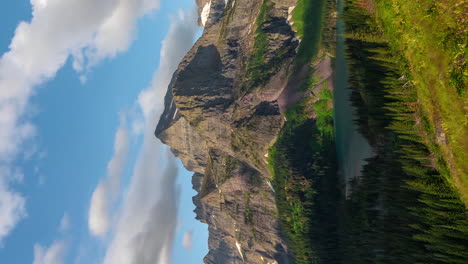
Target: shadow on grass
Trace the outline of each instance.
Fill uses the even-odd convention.
[[[324,9],[326,0],[301,0],[297,5],[294,11],[293,16],[294,23],[293,28],[298,32],[298,36],[302,38],[298,51],[297,58],[297,63],[302,64],[310,63],[313,58],[317,56],[320,43],[320,39],[322,34],[322,28]]]

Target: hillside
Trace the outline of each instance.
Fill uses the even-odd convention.
[[[466,94],[466,1],[345,0],[337,2],[330,0],[197,0],[203,34],[184,58],[174,74],[165,99],[165,108],[155,133],[194,174],[192,181],[198,195],[194,197],[197,219],[209,225],[209,251],[204,263],[327,263],[464,263],[468,261],[467,169],[468,141],[468,102]],[[363,146],[352,145],[353,137],[338,138],[337,134],[352,135],[357,131],[366,143],[367,156],[352,159],[356,168],[350,173],[343,166],[342,157],[349,158]],[[340,117],[355,125],[342,127]],[[351,110],[353,115],[338,115]],[[346,101],[337,103],[338,95]],[[335,89],[339,83],[344,89]]]

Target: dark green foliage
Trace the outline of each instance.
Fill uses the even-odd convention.
[[[246,66],[246,80],[243,89],[245,91],[262,84],[282,65],[274,61],[282,61],[277,59],[271,58],[267,61],[266,57],[269,47],[269,42],[267,33],[265,33],[263,27],[265,23],[270,21],[270,11],[275,4],[269,0],[264,0],[260,9],[259,15],[256,20],[256,28],[253,49]],[[276,52],[275,57],[280,58],[285,54],[281,54],[287,51],[286,49]]]
[[[240,164],[240,163],[236,158],[229,156],[227,156],[224,162],[225,166],[224,172],[222,173],[220,181],[220,184],[224,183],[227,180],[232,176],[234,170],[238,168]]]
[[[353,183],[351,196],[346,205],[345,231],[346,259],[351,263],[468,263],[468,219],[463,202],[446,177],[446,170],[440,165],[438,171],[431,167],[431,155],[421,137],[416,121],[420,117],[415,89],[407,79],[409,75],[405,61],[400,55],[391,52],[391,48],[384,42],[385,38],[371,17],[363,7],[363,1],[349,0],[346,15],[348,36],[347,40],[350,65],[350,84],[353,91],[352,100],[358,111],[359,117],[357,121],[362,131],[377,150],[376,156],[368,160],[368,164],[364,168],[360,180]]]
[[[204,197],[209,194],[212,190],[216,188],[216,176],[214,172],[213,171],[214,163],[211,157],[208,161],[208,165],[207,165],[204,177],[203,176],[202,181],[200,189],[200,197]]]
[[[326,83],[316,84],[311,71],[301,87],[311,93],[318,85],[322,85],[321,91],[316,94],[317,101],[308,96],[292,107],[285,114],[287,121],[274,145],[269,151],[269,165],[274,177],[272,183],[275,189],[275,195],[282,228],[285,233],[290,248],[293,254],[293,262],[299,264],[324,263],[338,263],[341,258],[339,234],[339,217],[341,198],[341,193],[339,188],[333,131],[333,96]],[[310,64],[317,55],[322,33],[322,24],[325,2],[329,3],[333,1],[319,0],[300,0],[293,14],[294,26],[302,40],[296,59],[298,68],[305,64]],[[315,112],[314,119],[310,114]]]
[[[323,26],[323,17],[326,0],[299,0],[293,12],[293,16],[292,18],[294,22],[293,28],[297,31],[297,36],[301,38],[301,42],[296,59],[299,64],[306,64],[311,62],[317,55],[321,41]]]
[[[412,91],[411,95],[417,98],[416,115],[422,141],[434,156],[434,166],[458,189],[464,203],[468,206],[468,98],[465,91],[468,86],[468,73],[466,65],[468,37],[467,30],[468,21],[466,1],[454,0],[420,0],[416,1],[394,0],[363,1],[359,4],[372,3],[367,5],[393,53],[398,56],[404,58],[406,66],[402,71]]]
[[[321,133],[315,120],[308,118],[308,106],[313,103],[305,99],[287,111],[288,121],[282,131],[280,136],[274,146],[270,149],[269,158],[269,164],[274,176],[273,184],[282,227],[287,237],[288,244],[294,255],[294,263],[302,264],[317,263],[336,263],[340,257],[338,233],[338,228],[340,193],[338,186],[338,178],[336,173],[335,150],[333,139]],[[328,126],[332,126],[332,120],[328,120]]]
[[[268,20],[269,16],[269,12],[274,4],[268,0],[264,0],[258,16],[256,22],[257,29],[255,38],[253,51],[249,59],[247,67],[247,71],[250,76],[250,79],[255,80],[260,79],[264,79],[266,72],[263,68],[265,61],[265,55],[268,49],[268,36],[263,32],[262,28],[262,24]]]
[[[316,95],[319,100],[313,103],[313,108],[316,114],[316,119],[317,127],[320,132],[322,136],[331,139],[334,137],[333,116],[333,94],[326,85],[322,90],[317,93]]]
[[[261,175],[257,174],[252,171],[251,172],[247,172],[249,173],[247,174],[249,183],[255,186],[261,186],[262,184],[262,180]]]
[[[304,99],[286,112],[287,121],[269,155],[269,165],[274,177],[273,184],[282,227],[293,255],[293,263],[400,264],[428,263],[433,264],[468,263],[468,214],[465,206],[456,190],[451,183],[449,170],[440,154],[435,153],[424,136],[431,133],[435,134],[435,129],[429,119],[422,114],[418,93],[413,81],[408,60],[387,39],[384,31],[372,13],[375,7],[370,0],[348,0],[345,14],[350,75],[351,100],[357,111],[357,123],[361,132],[371,143],[375,154],[363,168],[361,177],[350,182],[347,197],[343,197],[336,166],[335,147],[333,140],[333,122],[328,102],[332,97],[326,89],[316,95],[319,100]],[[308,62],[317,54],[313,52],[315,45],[308,45],[312,49],[305,53],[299,53],[298,61]],[[314,1],[301,1],[296,16],[307,17],[303,10]],[[296,25],[299,34],[306,34],[305,23]],[[451,80],[463,82],[458,71]],[[316,112],[316,119],[309,118],[312,111]]]
[[[244,192],[244,208],[245,206],[244,215],[244,222],[247,224],[252,225],[253,223],[253,212],[251,211],[250,204],[250,192],[246,192],[245,194]]]

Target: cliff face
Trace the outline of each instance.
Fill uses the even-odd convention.
[[[165,99],[165,108],[155,133],[160,140],[171,147],[174,154],[181,159],[186,168],[194,172],[193,187],[200,193],[193,198],[196,208],[197,219],[209,225],[209,251],[204,263],[289,263],[288,257],[289,253],[280,229],[274,197],[274,191],[270,183],[271,176],[266,159],[268,149],[274,142],[285,121],[281,114],[278,99],[287,86],[292,69],[291,63],[296,53],[297,41],[287,19],[290,8],[296,5],[296,0],[270,0],[266,9],[262,0],[197,0],[200,14],[200,24],[206,26],[202,36],[184,58],[174,75]],[[263,74],[260,81],[249,79],[249,74],[252,70],[251,58],[258,48],[258,37],[259,31],[266,39],[266,47],[261,54],[263,63],[259,66]],[[266,14],[263,21],[257,21],[261,11]]]

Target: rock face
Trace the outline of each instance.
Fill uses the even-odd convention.
[[[277,137],[284,123],[278,104],[278,98],[285,88],[292,71],[292,61],[296,53],[297,42],[287,19],[289,8],[295,6],[297,0],[270,0],[264,21],[256,23],[264,0],[197,0],[200,14],[205,15],[209,6],[208,16],[199,20],[205,27],[202,36],[184,58],[174,75],[165,98],[165,108],[155,132],[160,140],[171,147],[174,154],[181,159],[186,168],[194,172],[193,187],[200,193],[193,198],[196,208],[197,219],[209,225],[209,251],[204,263],[230,264],[239,263],[289,263],[289,252],[280,229],[274,197],[274,191],[270,183],[271,175],[267,166],[267,152]],[[264,69],[269,69],[261,81],[248,81],[249,60],[257,48],[255,42],[259,30],[266,36],[267,47],[262,54]]]

